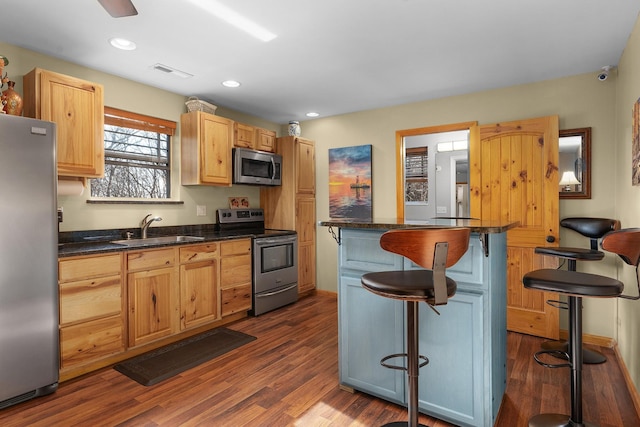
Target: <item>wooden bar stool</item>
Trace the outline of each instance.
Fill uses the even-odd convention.
[[[568,295],[569,309],[569,363],[551,364],[541,362],[540,355],[554,351],[545,349],[534,354],[535,361],[546,367],[571,367],[571,414],[540,414],[533,417],[529,420],[529,427],[595,426],[595,424],[584,422],[582,418],[582,352],[574,350],[582,348],[582,297],[620,297],[639,300],[640,296],[630,297],[622,294],[624,287],[623,283],[615,279],[598,275],[571,271],[548,269],[540,269],[528,273],[522,278],[525,288],[562,293]],[[618,254],[627,264],[635,266],[638,289],[640,294],[640,279],[638,275],[638,266],[640,259],[640,228],[614,231],[605,235],[602,241],[603,249]]]
[[[535,249],[535,253],[562,258],[567,260],[569,271],[576,271],[576,261],[598,261],[604,259],[604,253],[598,249],[599,239],[609,232],[620,229],[620,222],[614,219],[581,217],[572,217],[561,220],[560,225],[565,228],[572,230],[590,239],[590,248],[572,247],[539,247]],[[550,353],[556,357],[568,360],[570,356],[568,352],[568,341],[546,341],[542,344],[542,348],[546,350],[555,350],[557,353]],[[588,364],[597,364],[606,362],[606,357],[601,353],[594,350],[583,348],[583,363]],[[559,301],[547,301],[547,303],[555,307],[566,309],[567,307]]]
[[[424,426],[418,423],[418,382],[419,368],[427,364],[429,360],[424,356],[419,355],[418,310],[418,303],[424,301],[430,306],[447,304],[448,299],[454,295],[457,287],[456,282],[445,275],[446,268],[455,264],[468,249],[470,232],[468,228],[422,228],[418,229],[402,229],[388,231],[381,236],[380,245],[384,250],[404,256],[425,269],[365,273],[361,278],[362,286],[369,291],[384,297],[406,301],[407,343],[406,353],[400,353],[387,356],[380,361],[381,365],[388,368],[406,370],[408,375],[408,421],[388,423],[386,427],[407,426],[411,427]],[[407,357],[407,367],[397,366],[385,363],[395,357]]]

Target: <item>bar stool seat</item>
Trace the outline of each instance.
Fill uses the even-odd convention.
[[[388,231],[381,236],[380,245],[384,250],[404,256],[425,269],[375,272],[364,274],[361,279],[362,287],[379,296],[406,301],[407,345],[406,353],[399,353],[386,356],[380,361],[381,365],[388,368],[406,370],[408,378],[408,421],[387,423],[385,427],[397,427],[402,426],[415,427],[425,427],[418,423],[418,382],[419,368],[428,364],[428,359],[424,356],[419,355],[418,343],[419,339],[418,326],[418,302],[427,302],[431,307],[446,304],[449,298],[454,296],[457,288],[456,282],[445,275],[446,269],[456,263],[468,249],[470,232],[468,228],[417,228],[413,229],[401,229]],[[397,357],[407,357],[406,368],[388,364],[388,360]]]

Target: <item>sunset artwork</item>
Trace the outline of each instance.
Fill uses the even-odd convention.
[[[335,219],[342,218],[372,219],[372,145],[357,146],[329,149],[329,197],[330,217]]]

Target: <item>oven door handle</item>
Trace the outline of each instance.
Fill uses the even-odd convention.
[[[286,292],[297,287],[297,283],[292,284],[294,285],[289,286],[286,288],[273,292],[264,293],[256,294],[255,297],[258,298],[270,297],[271,296]]]
[[[275,245],[292,243],[297,240],[297,234],[292,236],[284,236],[277,238],[263,238],[255,239],[255,244],[259,246],[270,245]]]

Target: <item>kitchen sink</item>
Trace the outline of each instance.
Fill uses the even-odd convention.
[[[175,236],[169,236],[151,237],[143,239],[128,239],[112,241],[111,243],[132,247],[137,246],[144,246],[162,244],[180,243],[189,242],[195,242],[204,240],[203,237],[180,235]]]

